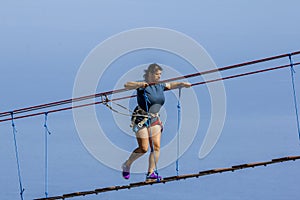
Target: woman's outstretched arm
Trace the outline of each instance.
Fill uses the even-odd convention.
[[[144,82],[139,82],[131,81],[124,84],[125,89],[131,90],[130,89],[144,88],[148,86],[148,83]]]
[[[166,88],[171,90],[172,89],[181,88],[185,87],[183,88],[187,88],[191,87],[191,83],[187,82],[169,82],[171,83],[166,83]]]

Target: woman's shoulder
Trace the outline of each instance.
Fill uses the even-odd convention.
[[[164,90],[166,87],[167,86],[166,83],[159,83],[155,85],[155,87],[160,88]]]

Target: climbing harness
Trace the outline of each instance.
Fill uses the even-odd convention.
[[[153,113],[149,113],[145,111],[139,106],[137,106],[134,111],[132,115],[130,127],[132,127],[133,128],[135,124],[140,128],[142,128],[144,125],[149,126],[150,126],[150,122],[152,127],[151,119],[158,117],[159,117],[159,115],[158,113],[154,114]],[[140,121],[139,118],[142,118]]]
[[[145,123],[148,127],[147,122],[152,118],[159,117],[158,113],[156,114],[149,113],[145,111],[139,106],[136,107],[134,111],[133,111],[122,105],[118,103],[116,103],[108,98],[107,95],[104,95],[100,97],[103,104],[104,105],[111,110],[116,113],[126,116],[130,116],[131,118],[131,122],[130,126],[132,129],[136,123],[139,128],[142,128]],[[130,114],[118,111],[118,110],[112,107],[113,106],[108,104],[109,102],[114,104],[120,107],[125,110],[132,114]],[[142,117],[142,120],[137,123],[134,122],[139,118]]]

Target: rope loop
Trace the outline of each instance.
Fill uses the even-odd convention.
[[[292,54],[290,52],[289,54],[288,58],[289,56],[290,66],[293,73],[296,73],[296,71],[295,71],[293,62],[292,58]]]
[[[48,116],[48,112],[45,112],[45,116],[44,127],[47,134],[51,135],[51,133],[48,128],[47,124]]]

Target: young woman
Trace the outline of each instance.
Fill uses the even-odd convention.
[[[144,81],[138,82],[128,82],[123,86],[127,89],[137,89],[137,101],[138,105],[135,109],[132,118],[132,128],[136,135],[138,146],[131,154],[129,158],[123,163],[122,168],[123,171],[122,174],[125,179],[130,179],[130,168],[133,162],[147,152],[149,147],[151,148],[151,152],[149,158],[148,172],[146,176],[146,181],[156,180],[161,178],[155,171],[156,165],[159,159],[160,151],[161,138],[161,134],[163,129],[162,123],[159,118],[158,112],[163,105],[165,101],[164,91],[169,89],[173,89],[183,87],[191,87],[191,83],[183,82],[159,83],[163,69],[159,65],[154,63],[149,65],[149,66],[145,71],[144,77]]]

